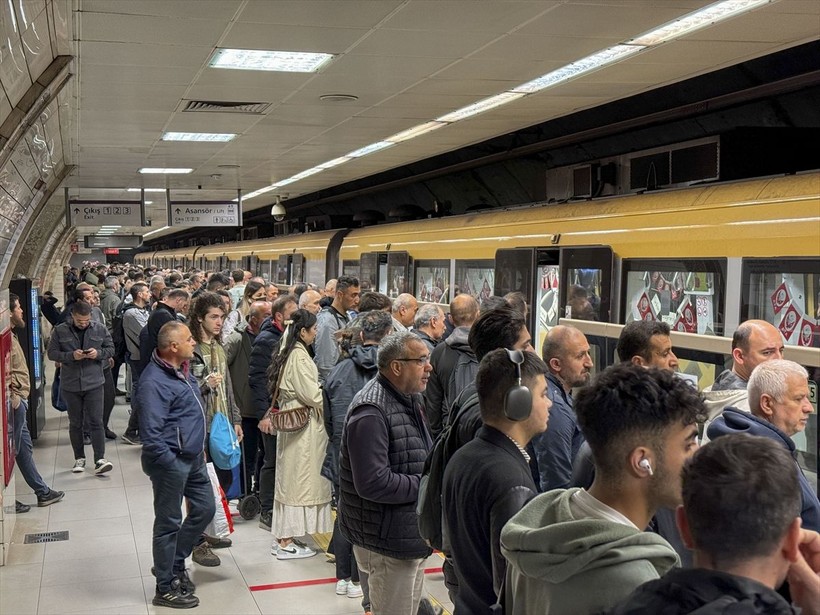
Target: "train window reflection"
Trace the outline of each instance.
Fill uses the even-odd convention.
[[[581,269],[567,269],[567,298],[565,310],[565,317],[580,320],[590,320],[594,321],[601,320],[601,285],[602,271],[598,269],[585,268]]]
[[[768,321],[780,330],[786,345],[820,348],[820,260],[814,259],[782,261],[744,259],[742,319],[759,319]]]
[[[450,285],[450,260],[422,260],[416,262],[415,277],[415,296],[418,301],[445,304],[449,303]]]
[[[471,295],[480,303],[492,295],[493,291],[495,275],[494,270],[494,261],[490,259],[478,259],[474,260],[457,260],[455,264],[455,277],[453,297],[465,292]]]
[[[675,331],[705,335],[721,335],[723,331],[723,298],[725,282],[725,264],[718,261],[636,261],[624,261],[624,279],[625,283],[623,319],[626,324],[635,320],[660,321],[665,322]]]
[[[360,269],[359,260],[354,260],[342,260],[342,275],[347,276],[353,277],[359,279],[360,277]]]

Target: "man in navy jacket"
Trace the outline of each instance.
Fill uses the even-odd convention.
[[[708,428],[708,436],[710,440],[733,433],[742,433],[770,438],[786,448],[795,461],[801,492],[801,510],[802,526],[809,530],[820,531],[820,500],[797,462],[796,446],[791,437],[805,429],[813,407],[809,399],[808,373],[802,366],[789,360],[777,359],[761,363],[752,371],[747,388],[751,414],[731,407],[727,408]]]
[[[199,392],[199,387],[189,368],[196,344],[187,326],[172,320],[161,327],[158,334],[157,347],[141,377],[137,397],[141,408],[139,426],[142,443],[142,468],[152,481],[154,497],[153,555],[156,590],[153,605],[175,608],[190,608],[199,605],[199,600],[193,593],[195,588],[185,569],[185,561],[215,513],[215,504],[204,456],[205,426],[205,407]],[[181,512],[183,496],[188,500],[188,514],[183,522]]]

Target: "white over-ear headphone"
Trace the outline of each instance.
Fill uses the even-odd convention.
[[[651,476],[653,475],[653,471],[649,460],[645,458],[642,458],[639,463],[639,467],[643,469]]]

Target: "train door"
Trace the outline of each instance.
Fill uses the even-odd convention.
[[[304,268],[305,262],[304,255],[300,253],[294,253],[291,257],[291,283],[293,284],[305,282],[305,273]]]
[[[276,269],[275,284],[282,286],[289,286],[291,283],[291,259],[292,255],[284,254],[279,256]]]
[[[412,286],[411,274],[413,261],[407,252],[373,252],[362,254],[359,262],[360,276],[360,283],[363,290],[375,290],[388,296],[394,298],[403,293],[411,292]]]
[[[611,297],[615,260],[612,250],[607,245],[594,247],[532,248],[503,249],[496,252],[494,294],[500,296],[513,292],[521,292],[530,309],[528,323],[533,339],[533,344],[539,352],[549,329],[558,324],[558,319],[562,317],[584,320],[611,322],[613,318]],[[596,365],[600,365],[600,357],[593,356]]]
[[[252,272],[254,276],[259,275],[258,266],[259,268],[259,261],[258,257],[254,255],[242,257],[242,267],[244,270]]]

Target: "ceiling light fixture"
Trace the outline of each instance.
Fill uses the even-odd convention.
[[[145,189],[137,188],[129,188],[128,187],[127,192],[141,192],[143,189],[145,193],[150,192],[164,192],[167,190],[163,188],[143,188]]]
[[[139,173],[144,174],[189,174],[194,170],[191,168],[158,168],[144,167],[139,169]]]
[[[233,69],[308,73],[317,71],[335,57],[333,54],[323,53],[242,49],[223,49],[216,50],[209,63],[210,67]]]
[[[237,133],[204,133],[182,132],[165,132],[162,137],[163,141],[205,142],[227,142],[233,140],[237,135]]]
[[[645,45],[643,46],[657,45],[693,32],[702,28],[710,26],[716,23],[769,3],[774,0],[725,0],[710,5],[670,22],[630,40],[628,44]]]
[[[162,227],[144,234],[143,237],[148,237],[157,233],[167,230],[171,228],[170,226],[164,226]]]
[[[459,121],[479,114],[622,60],[651,46],[663,43],[774,1],[770,0],[722,0],[622,43],[599,51],[506,91],[479,101],[366,146],[247,195],[242,198],[252,198],[316,173],[345,163],[352,159],[362,157]],[[331,98],[337,95],[326,95]]]

